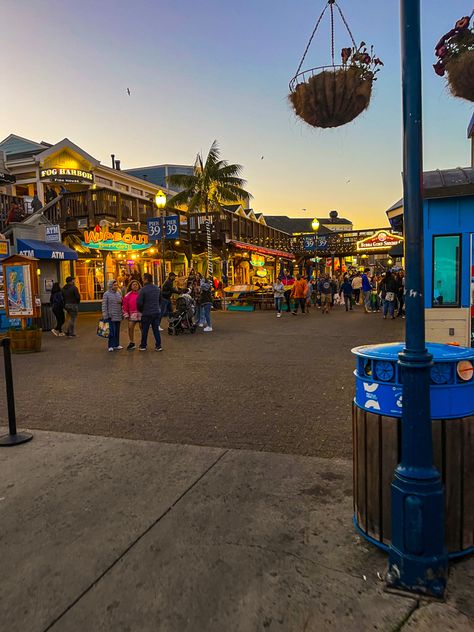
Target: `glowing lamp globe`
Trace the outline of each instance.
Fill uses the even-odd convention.
[[[320,225],[320,224],[319,220],[315,218],[316,219],[313,219],[311,226],[313,231],[317,231],[319,229]]]
[[[166,196],[162,190],[160,190],[155,196],[155,203],[157,207],[157,208],[162,209],[166,206],[166,202],[167,200]]]

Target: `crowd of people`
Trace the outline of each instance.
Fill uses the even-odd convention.
[[[404,304],[405,278],[403,270],[389,270],[379,274],[372,274],[370,268],[365,268],[363,272],[355,270],[334,276],[322,274],[317,277],[306,278],[299,273],[294,278],[288,269],[281,275],[273,285],[273,291],[277,318],[281,317],[284,305],[287,312],[297,315],[299,309],[303,314],[309,314],[312,307],[320,309],[323,314],[329,314],[335,305],[343,304],[346,311],[352,311],[356,305],[361,305],[366,313],[373,313],[382,312],[384,319],[400,317],[404,319]]]
[[[136,330],[139,329],[139,351],[146,351],[149,330],[152,329],[156,351],[162,351],[161,339],[162,319],[167,317],[170,324],[175,313],[172,304],[172,296],[176,295],[183,299],[181,303],[190,315],[190,327],[193,331],[199,326],[206,333],[212,332],[211,312],[215,287],[215,279],[207,278],[191,270],[184,288],[176,287],[176,274],[171,272],[161,287],[154,284],[152,274],[145,273],[142,278],[136,273],[132,275],[127,270],[119,280],[110,279],[102,298],[102,323],[107,323],[108,337],[108,352],[119,351],[124,348],[120,343],[121,322],[127,321],[128,344],[127,350],[132,351],[136,349]],[[81,298],[74,277],[68,277],[63,288],[55,282],[51,292],[50,302],[56,323],[51,332],[56,336],[76,337],[76,322]],[[177,300],[177,309],[180,304]]]

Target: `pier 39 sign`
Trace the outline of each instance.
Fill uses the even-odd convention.
[[[92,172],[79,169],[69,168],[54,167],[52,168],[45,168],[40,170],[40,179],[61,183],[85,183],[92,184],[94,180],[94,177]]]

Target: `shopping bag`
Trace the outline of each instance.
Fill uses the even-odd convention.
[[[110,324],[109,322],[102,319],[98,322],[97,328],[97,332],[96,332],[98,336],[104,338],[108,338],[109,336]]]
[[[395,300],[395,296],[394,292],[386,292],[385,299],[386,300],[389,302],[393,301]]]

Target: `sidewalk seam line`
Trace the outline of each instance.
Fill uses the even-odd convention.
[[[185,496],[189,492],[207,475],[230,450],[226,449],[218,457],[204,472],[200,474],[196,480],[183,491],[169,507],[140,534],[124,549],[117,558],[113,560],[105,570],[87,587],[50,623],[44,628],[43,632],[48,632],[91,590],[131,551],[133,547],[157,525]]]

